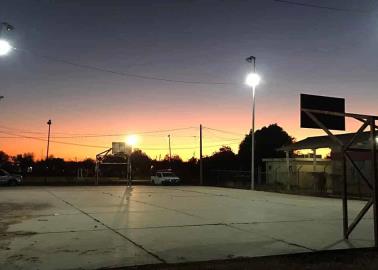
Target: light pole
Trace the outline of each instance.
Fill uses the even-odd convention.
[[[255,90],[260,81],[260,77],[256,72],[256,58],[253,56],[251,56],[245,60],[253,65],[253,71],[247,75],[245,83],[252,88],[252,118],[251,139],[251,190],[255,190],[255,166],[254,162],[255,142],[254,134],[255,126]]]
[[[7,40],[2,37],[3,35],[3,31],[11,31],[15,28],[13,26],[5,22],[3,22],[1,23],[0,32],[0,57],[3,56],[7,55],[13,48]],[[4,96],[0,96],[0,100],[4,98]]]
[[[49,152],[50,136],[50,131],[52,122],[51,119],[50,120],[49,119],[47,123],[48,127],[48,136],[47,145],[46,160],[47,161],[49,156]]]
[[[48,127],[48,136],[47,143],[46,160],[46,169],[45,184],[47,184],[47,181],[49,169],[48,163],[49,153],[50,136],[50,131],[52,122],[50,118],[47,123]]]

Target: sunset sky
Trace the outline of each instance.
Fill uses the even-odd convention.
[[[33,152],[37,160],[46,156],[47,119],[52,119],[52,141],[88,145],[84,146],[51,143],[50,154],[68,159],[94,158],[97,153],[111,147],[111,141],[124,141],[127,134],[139,134],[138,147],[154,158],[164,157],[168,152],[168,133],[172,139],[172,153],[185,159],[199,155],[199,125],[204,124],[204,154],[210,154],[223,145],[230,145],[237,152],[239,142],[251,127],[251,91],[244,84],[245,75],[252,69],[244,59],[251,55],[257,56],[257,69],[263,79],[257,90],[256,127],[277,123],[298,140],[312,135],[324,135],[318,130],[299,128],[299,93],[346,97],[346,111],[378,115],[378,83],[378,4],[372,0],[296,1],[342,8],[346,10],[305,7],[271,0],[202,0],[162,1],[154,0],[117,1],[2,0],[0,12],[0,20],[10,23],[17,28],[6,36],[17,49],[5,57],[0,58],[0,94],[6,97],[0,101],[0,149],[10,154]],[[157,80],[126,75],[132,74],[168,80]],[[358,126],[349,121],[346,128],[351,131]],[[89,134],[103,137],[85,137]]]

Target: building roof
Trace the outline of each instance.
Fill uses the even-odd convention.
[[[286,151],[290,151],[307,149],[330,148],[338,148],[339,146],[332,138],[326,135],[327,136],[319,136],[309,137],[305,139],[283,147],[282,147],[277,150]],[[363,132],[359,137],[355,139],[355,143],[353,144],[353,148],[364,149],[368,149],[368,145],[370,133],[368,132]],[[343,134],[335,135],[342,143],[346,144],[351,141],[355,133],[347,133]]]

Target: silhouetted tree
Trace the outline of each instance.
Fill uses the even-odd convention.
[[[4,167],[5,165],[9,164],[9,157],[5,152],[1,151],[0,152],[0,167]]]
[[[20,173],[25,173],[27,172],[29,167],[31,167],[32,168],[34,164],[34,157],[33,153],[26,153],[22,154],[19,154],[11,158],[14,164],[17,168],[17,171]]]
[[[276,124],[272,124],[267,127],[260,129],[255,132],[255,164],[256,168],[262,164],[262,159],[267,158],[274,158],[285,157],[285,153],[276,149],[289,144],[293,142],[294,138],[292,137],[281,127]],[[239,147],[238,155],[241,169],[246,170],[250,170],[251,158],[251,134],[247,134],[241,143]],[[257,168],[256,171],[257,174]]]
[[[58,158],[50,157],[47,162],[48,168],[48,174],[51,176],[60,176],[65,175],[65,162],[63,158]]]
[[[84,175],[82,175],[86,177],[89,176],[94,176],[95,168],[95,161],[92,159],[88,158],[80,162],[79,163],[79,167],[84,170]]]
[[[229,146],[223,146],[216,152],[215,152],[210,156],[204,158],[204,165],[207,171],[208,170],[234,170],[238,168],[238,160],[236,155]]]
[[[140,150],[135,150],[131,155],[130,160],[131,158],[132,170],[132,174],[134,178],[148,178],[150,175],[151,164],[151,160],[145,153]]]

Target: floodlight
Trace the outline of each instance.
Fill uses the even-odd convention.
[[[247,85],[254,88],[258,85],[261,79],[259,75],[256,73],[252,73],[248,74],[245,81],[246,85]]]
[[[127,138],[127,144],[131,146],[132,146],[136,145],[138,141],[138,137],[135,135],[129,135]]]
[[[8,54],[12,49],[12,47],[8,41],[3,39],[0,39],[0,56],[3,56]]]

